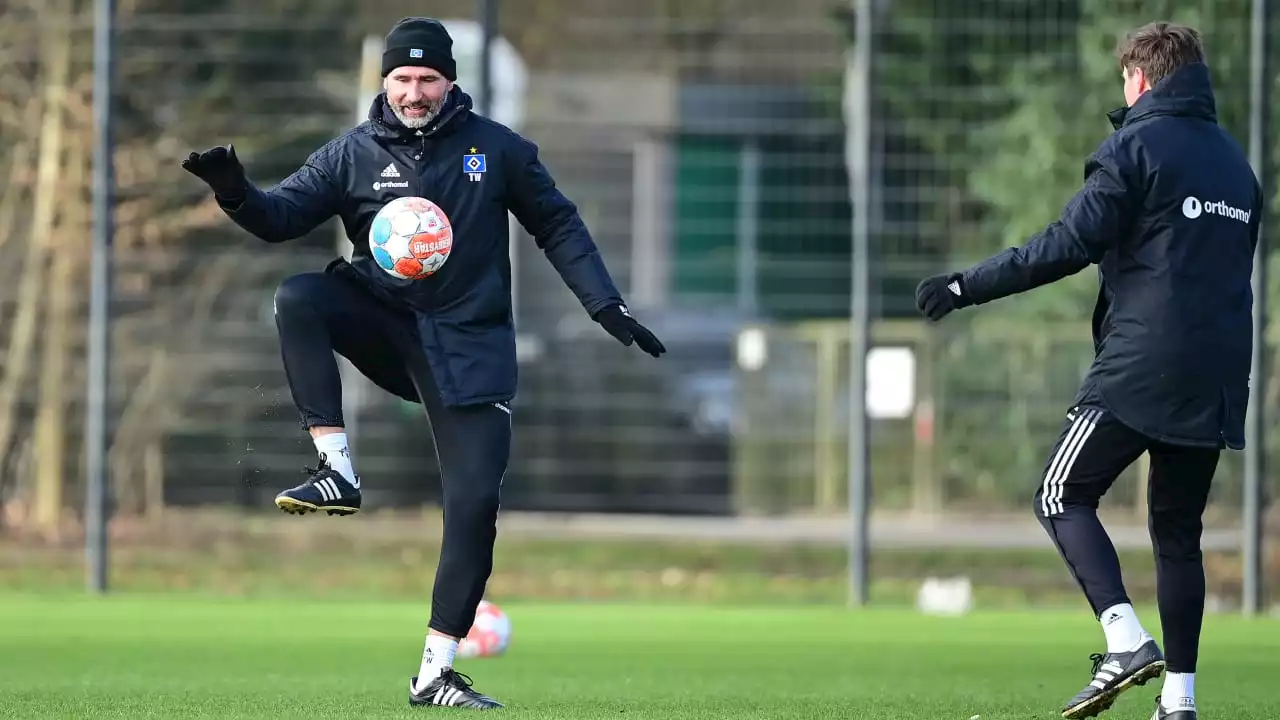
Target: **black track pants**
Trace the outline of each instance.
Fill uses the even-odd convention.
[[[1116,550],[1096,515],[1099,502],[1121,472],[1145,451],[1151,456],[1148,486],[1149,528],[1155,552],[1158,602],[1169,672],[1195,672],[1205,600],[1205,580],[1201,548],[1202,518],[1220,453],[1218,449],[1175,446],[1153,440],[1125,426],[1100,405],[1080,405],[1069,411],[1067,422],[1048,459],[1040,487],[1035,495],[1035,511],[1097,615],[1112,605],[1130,602],[1124,586]]]
[[[411,314],[388,308],[358,284],[333,274],[319,272],[296,275],[282,282],[275,295],[275,314],[287,380],[305,427],[343,427],[340,374],[334,352],[348,358],[358,370],[378,386],[402,398],[421,402],[426,410],[441,469],[444,529],[440,558],[434,585],[430,628],[458,637],[467,635],[491,573],[501,486],[511,451],[511,417],[508,407],[493,403],[448,408],[442,403]]]

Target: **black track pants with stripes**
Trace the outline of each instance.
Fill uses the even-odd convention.
[[[347,357],[360,372],[389,393],[424,404],[442,476],[443,537],[433,591],[430,628],[461,638],[469,632],[492,569],[501,486],[509,458],[512,435],[510,408],[492,402],[458,407],[444,406],[420,341],[414,316],[382,305],[360,285],[332,273],[315,272],[291,276],[280,285],[275,295],[275,313],[287,379],[304,427],[343,427],[341,380],[334,352]]]
[[[1116,550],[1096,515],[1099,502],[1121,472],[1145,452],[1151,457],[1148,484],[1149,529],[1155,553],[1158,602],[1169,672],[1195,672],[1205,599],[1205,580],[1201,548],[1202,518],[1220,453],[1218,449],[1178,446],[1157,442],[1125,426],[1100,405],[1087,404],[1073,407],[1048,459],[1042,481],[1034,499],[1035,512],[1097,615],[1114,604],[1129,603]]]

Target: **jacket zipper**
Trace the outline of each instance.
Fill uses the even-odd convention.
[[[415,194],[420,197],[425,197],[423,190],[423,170],[426,163],[424,159],[426,152],[426,136],[419,130],[419,147],[413,156],[415,163],[414,174],[416,189]]]
[[[425,132],[419,130],[416,134],[419,139],[419,148],[413,156],[415,163],[415,178],[418,186],[416,194],[420,197],[425,197],[422,185],[422,167],[429,165],[429,161],[426,157],[426,139],[444,126],[464,109],[460,106],[455,106],[451,112],[441,119]]]

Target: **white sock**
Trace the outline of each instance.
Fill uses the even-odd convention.
[[[1161,695],[1161,704],[1166,711],[1188,710],[1195,711],[1194,688],[1195,673],[1180,673],[1166,672]]]
[[[1101,615],[1099,619],[1105,634],[1108,653],[1129,652],[1135,651],[1143,644],[1152,638],[1141,625],[1131,604],[1124,603],[1113,606],[1105,610]]]
[[[340,474],[356,488],[360,488],[360,481],[353,469],[347,437],[344,432],[325,434],[313,439],[318,453],[324,454],[331,468]]]
[[[431,633],[427,635],[415,692],[424,688],[444,670],[451,667],[459,644],[457,640],[436,634]]]

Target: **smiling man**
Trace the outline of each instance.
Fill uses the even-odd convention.
[[[354,470],[344,427],[339,370],[333,353],[342,354],[383,390],[423,405],[429,417],[442,478],[444,531],[422,663],[410,686],[410,703],[487,709],[502,705],[477,691],[452,666],[459,639],[468,633],[491,572],[500,492],[510,453],[512,401],[516,390],[515,334],[512,313],[507,214],[509,210],[531,235],[586,310],[611,335],[656,357],[666,351],[661,342],[630,315],[573,203],[563,196],[539,159],[536,146],[504,126],[471,112],[471,99],[457,86],[451,38],[442,23],[428,18],[404,18],[387,34],[382,64],[384,91],[373,101],[367,120],[314,152],[301,168],[267,192],[250,183],[231,145],[189,155],[182,167],[205,181],[230,219],[266,242],[281,242],[304,235],[337,214],[353,244],[352,262],[337,258],[322,271],[289,276],[276,290],[275,311],[284,367],[292,396],[320,457],[303,484],[278,494],[275,504],[289,513],[353,514],[361,508],[361,480]],[[397,279],[377,265],[367,239],[375,214],[389,202],[408,195],[430,199],[448,216],[454,233],[449,260],[432,276],[415,280]]]

